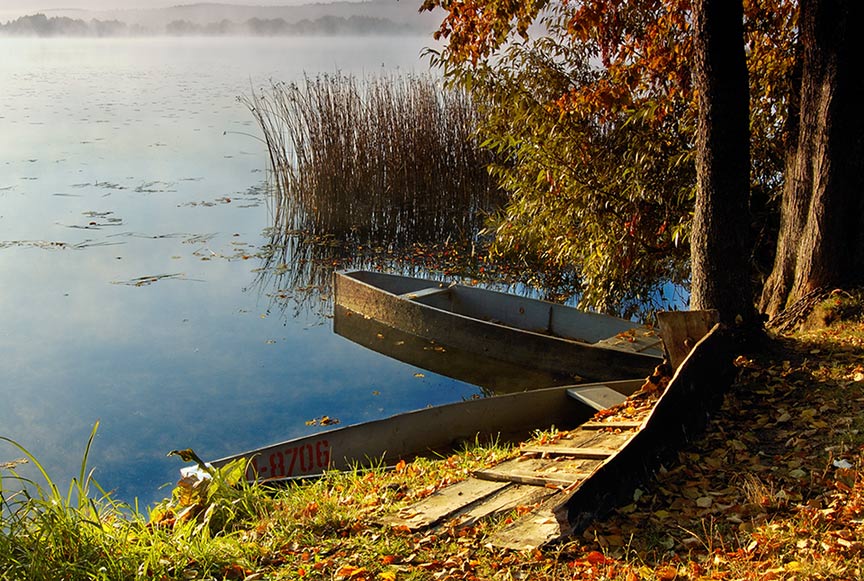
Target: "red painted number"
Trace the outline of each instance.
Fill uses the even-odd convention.
[[[317,467],[321,469],[325,469],[329,467],[330,463],[330,455],[329,442],[326,440],[321,440],[316,445],[316,457]]]
[[[276,452],[271,454],[269,460],[271,477],[280,477],[285,475],[285,460],[282,452]],[[289,470],[289,476],[290,474],[290,468]]]
[[[271,453],[268,459],[269,466],[260,466],[256,458],[252,459],[250,466],[250,480],[256,474],[261,478],[277,478],[308,474],[326,469],[330,466],[331,454],[329,440],[322,440],[315,443],[292,447]]]

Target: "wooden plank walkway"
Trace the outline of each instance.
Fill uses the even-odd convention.
[[[519,540],[517,544],[521,547],[537,534],[545,539],[547,533],[557,526],[551,512],[542,508],[553,497],[585,480],[639,430],[640,422],[607,423],[592,422],[569,432],[563,432],[549,442],[521,447],[519,456],[487,469],[475,471],[468,479],[447,487],[414,504],[384,518],[379,523],[399,528],[418,530],[435,526],[460,527],[475,524],[478,520],[514,510],[517,506],[534,507],[524,520],[538,530]],[[493,537],[493,544],[512,546],[509,534],[501,538]]]
[[[468,479],[447,487],[416,503],[382,519],[380,524],[413,530],[435,527],[470,526],[482,519],[511,512],[518,508],[533,507],[488,538],[493,546],[518,550],[534,548],[584,527],[589,520],[611,509],[649,473],[664,447],[679,445],[683,438],[663,438],[680,430],[689,435],[694,433],[691,414],[692,406],[682,405],[682,398],[698,400],[702,406],[732,381],[726,367],[732,367],[730,358],[726,361],[725,340],[716,336],[722,332],[716,327],[696,345],[654,405],[650,403],[657,395],[656,381],[648,380],[642,390],[615,406],[616,415],[607,410],[599,411],[593,420],[544,442],[535,442],[520,449],[519,456],[473,474]],[[701,381],[711,388],[703,395],[694,389]],[[593,400],[614,402],[619,398],[606,394]],[[685,328],[689,339],[698,331],[691,325]],[[642,409],[641,417],[628,418],[637,407]]]

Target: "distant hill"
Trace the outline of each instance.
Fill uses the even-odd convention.
[[[211,3],[180,5],[166,8],[97,10],[63,9],[45,11],[43,16],[29,15],[0,24],[0,33],[21,35],[26,34],[45,36],[72,35],[113,36],[123,34],[322,34],[431,34],[440,22],[440,15],[418,12],[419,1],[395,0],[371,0],[362,2],[348,2],[320,3],[291,6],[253,6]]]

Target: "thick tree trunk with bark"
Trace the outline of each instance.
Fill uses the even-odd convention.
[[[863,56],[860,41],[852,36],[864,15],[864,4],[859,0],[802,0],[800,20],[802,70],[799,118],[792,163],[788,164],[781,208],[781,225],[774,267],[762,290],[759,308],[771,318],[811,291],[823,287],[864,282],[864,130],[864,77],[858,68]]]
[[[749,196],[749,118],[748,79],[744,48],[742,0],[695,0],[694,5],[694,18],[696,57],[694,81],[699,98],[699,119],[697,135],[697,193],[691,239],[691,263],[692,270],[691,309],[718,309],[723,323],[751,325],[755,320],[751,279],[748,200]]]

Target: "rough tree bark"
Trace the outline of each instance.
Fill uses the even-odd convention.
[[[744,48],[743,5],[741,0],[696,0],[694,4],[695,58],[694,85],[698,94],[699,118],[697,132],[697,192],[691,236],[691,309],[718,309],[722,322],[731,325],[752,325],[756,320],[751,280],[748,200],[749,196],[749,120],[748,79]]]
[[[864,77],[856,66],[863,56],[860,42],[853,36],[864,15],[864,3],[859,0],[800,0],[800,27],[802,70],[800,94],[800,117],[797,124],[797,134],[791,134],[792,162],[787,164],[781,211],[781,225],[773,270],[763,286],[759,309],[772,318],[810,291],[824,287],[864,282],[864,115],[861,110],[864,100]]]

